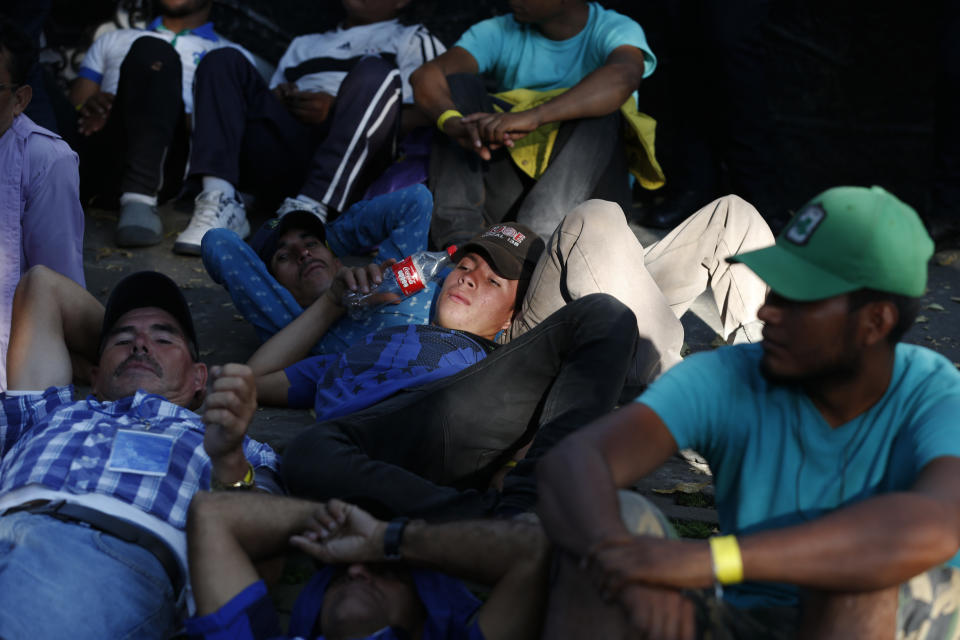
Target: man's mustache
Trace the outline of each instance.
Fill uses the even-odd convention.
[[[162,369],[158,362],[148,355],[132,354],[115,369],[113,376],[115,378],[123,374],[126,369],[132,364],[145,365],[158,377],[162,377]]]

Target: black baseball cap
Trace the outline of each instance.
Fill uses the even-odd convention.
[[[300,229],[310,232],[319,238],[322,243],[326,241],[325,224],[315,215],[307,211],[298,210],[289,213],[280,218],[272,218],[268,220],[259,228],[250,241],[250,245],[269,269],[273,255],[276,253],[278,243],[283,234],[292,229]]]
[[[530,278],[537,263],[545,248],[545,243],[536,232],[522,224],[513,222],[504,224],[497,224],[460,245],[452,258],[455,263],[468,253],[476,253],[483,257],[494,271],[500,276],[510,280],[524,280]]]
[[[147,307],[156,307],[168,312],[179,324],[187,340],[192,355],[195,360],[199,358],[199,346],[189,307],[178,285],[166,275],[155,271],[142,271],[127,276],[115,286],[107,301],[102,325],[99,349],[101,351],[110,332],[119,319],[126,313],[132,310]]]

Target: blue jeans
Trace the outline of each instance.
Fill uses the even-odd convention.
[[[16,513],[0,518],[0,636],[6,640],[49,638],[68,638],[79,640],[166,638],[172,633],[177,622],[173,588],[160,563],[148,550],[78,524],[62,522],[46,515]]]

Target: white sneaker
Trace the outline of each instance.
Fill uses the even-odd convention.
[[[296,198],[287,197],[277,211],[277,218],[281,218],[289,213],[296,211],[303,211],[311,213],[317,217],[322,223],[326,223],[328,212],[326,207],[322,204],[316,204]]]
[[[201,240],[207,231],[214,228],[225,228],[234,231],[242,238],[246,238],[250,232],[250,227],[246,217],[243,203],[235,199],[226,197],[219,191],[204,191],[196,197],[192,219],[187,227],[177,238],[173,247],[173,252],[190,255],[201,255]]]

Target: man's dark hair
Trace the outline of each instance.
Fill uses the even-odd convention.
[[[20,27],[9,19],[4,18],[0,20],[0,50],[5,51],[7,55],[7,69],[14,85],[21,85],[26,83],[28,74],[37,60],[37,50],[32,41]]]
[[[898,320],[887,336],[887,340],[891,345],[899,342],[914,323],[919,313],[922,299],[870,289],[860,289],[849,294],[848,305],[850,313],[857,310],[870,303],[885,301],[890,302],[895,306],[898,312]]]

